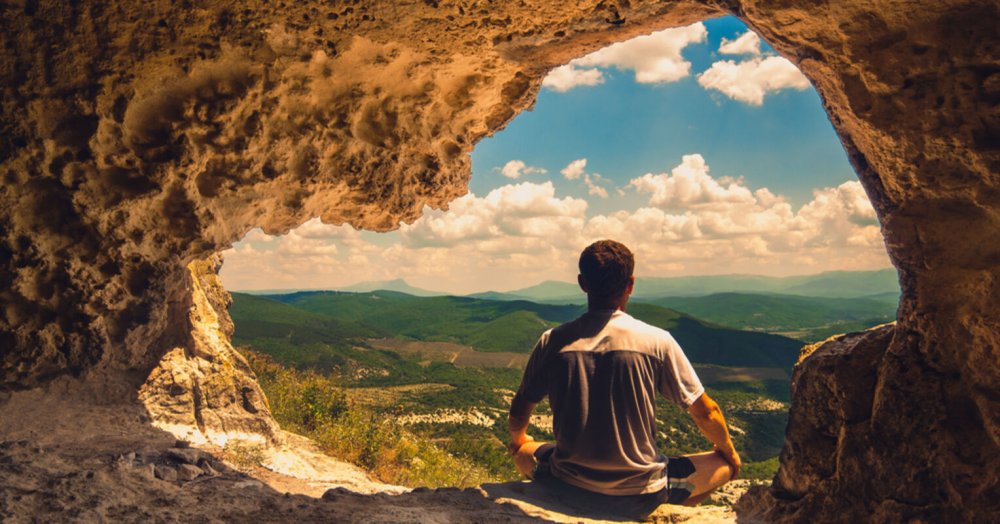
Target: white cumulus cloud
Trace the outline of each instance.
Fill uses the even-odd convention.
[[[753,105],[762,105],[765,95],[787,88],[805,90],[811,85],[804,75],[787,59],[775,56],[770,56],[765,58],[756,58],[740,62],[729,60],[715,62],[709,69],[698,75],[698,81],[704,88],[716,90],[733,99]]]
[[[585,170],[587,162],[587,158],[581,158],[572,161],[564,168],[559,172],[568,180],[574,180],[579,179]]]
[[[668,172],[637,177],[628,186],[649,198],[638,207],[590,214],[587,200],[557,194],[553,183],[514,183],[496,188],[484,196],[468,194],[452,202],[447,211],[426,209],[422,217],[385,236],[359,232],[348,226],[328,226],[314,219],[283,237],[268,237],[256,231],[227,253],[222,278],[233,289],[330,288],[365,281],[404,278],[414,286],[460,293],[522,287],[547,279],[572,281],[576,274],[575,263],[582,248],[596,239],[612,238],[627,244],[637,255],[637,274],[644,276],[741,273],[780,274],[890,267],[877,218],[860,183],[852,180],[833,187],[816,188],[810,201],[797,208],[767,187],[751,188],[744,179],[713,175],[702,155],[690,154]],[[581,161],[577,180],[601,189],[602,176],[587,172]]]
[[[587,207],[587,201],[570,197],[557,198],[552,182],[537,184],[525,182],[499,187],[482,198],[470,193],[452,202],[448,211],[433,210],[427,209],[422,217],[412,224],[401,226],[400,235],[405,245],[413,246],[439,246],[465,244],[471,241],[502,238],[510,235],[545,238],[557,243],[569,230],[580,229]]]
[[[685,27],[668,29],[614,44],[552,70],[543,81],[543,86],[559,92],[564,92],[581,85],[588,86],[604,83],[604,73],[599,69],[612,67],[625,71],[634,71],[636,83],[663,83],[674,82],[686,77],[690,74],[691,63],[685,60],[682,55],[683,49],[690,44],[706,41],[707,31],[703,23],[699,22]]]
[[[558,67],[549,72],[543,80],[542,86],[557,92],[565,92],[579,86],[592,86],[605,83],[603,74],[599,69],[591,68],[577,68],[575,62]]]
[[[752,31],[749,30],[733,40],[723,38],[720,44],[718,51],[723,54],[738,55],[758,55],[761,53],[760,48],[760,39],[758,35]]]
[[[681,164],[673,168],[669,174],[665,173],[656,174],[648,173],[631,181],[629,185],[641,192],[651,194],[649,204],[658,206],[687,205],[714,202],[747,202],[753,199],[751,192],[737,181],[726,179],[715,179],[708,174],[709,168],[701,154],[683,155]]]
[[[598,185],[599,181],[603,180],[603,177],[596,173],[592,174],[584,174],[584,183],[588,190],[588,194],[600,197],[601,198],[608,198],[609,195],[607,189]]]
[[[607,180],[601,175],[597,173],[590,173],[586,172],[587,158],[581,158],[572,161],[564,168],[559,172],[568,180],[578,180],[582,178],[585,187],[587,188],[588,194],[604,199],[608,198],[610,192],[602,185],[607,185]]]
[[[512,179],[517,179],[524,175],[537,174],[543,174],[547,173],[547,169],[531,166],[527,166],[522,160],[510,160],[500,170],[501,174],[506,177]]]
[[[689,44],[703,42],[707,36],[707,30],[700,22],[684,27],[668,29],[614,44],[575,61],[581,66],[600,67],[613,67],[623,70],[634,70],[635,80],[640,83],[661,83],[677,81],[689,75],[691,64],[683,58],[682,51]]]

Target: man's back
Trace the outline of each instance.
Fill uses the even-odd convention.
[[[621,311],[590,311],[579,318],[542,334],[529,362],[518,394],[535,403],[548,394],[554,414],[553,425],[557,446],[550,463],[553,474],[567,482],[595,492],[620,495],[657,492],[666,486],[665,459],[655,447],[655,399],[659,393],[686,408],[705,391],[677,343],[666,331],[646,324]]]
[[[530,479],[547,464],[554,475],[566,482],[591,491],[614,495],[654,494],[670,503],[697,504],[719,486],[738,475],[741,460],[733,445],[721,409],[705,392],[688,360],[669,333],[639,321],[623,312],[635,286],[633,254],[627,247],[610,239],[589,244],[580,255],[578,282],[587,296],[588,314],[543,334],[530,357],[520,389],[513,397],[508,421],[511,439],[508,448],[519,471]],[[700,430],[713,445],[713,451],[666,458],[655,450],[655,400],[659,393],[687,409]],[[556,443],[535,442],[527,433],[532,409],[547,395],[551,397]]]

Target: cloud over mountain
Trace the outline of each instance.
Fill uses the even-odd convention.
[[[750,188],[739,178],[713,177],[703,156],[691,153],[667,172],[636,177],[626,187],[632,194],[646,196],[645,204],[604,213],[591,213],[584,199],[558,195],[551,181],[539,183],[524,182],[502,186],[482,196],[468,194],[452,202],[447,211],[426,209],[423,217],[386,236],[359,232],[347,226],[328,226],[314,220],[278,239],[255,232],[228,254],[224,274],[234,288],[330,287],[365,280],[403,278],[417,286],[459,292],[512,288],[547,279],[572,280],[579,251],[591,241],[610,237],[628,244],[638,256],[637,270],[644,275],[735,273],[776,273],[795,266],[801,272],[816,272],[831,269],[871,269],[889,265],[875,214],[860,184],[854,180],[814,191],[813,198],[797,210],[783,197],[765,188]]]

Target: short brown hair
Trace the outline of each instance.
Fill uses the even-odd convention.
[[[634,258],[632,253],[627,247],[620,243],[612,240],[602,240],[593,243],[582,251],[579,261],[579,270],[587,284],[588,294],[598,298],[609,299],[617,298],[624,293],[633,274],[634,268]]]

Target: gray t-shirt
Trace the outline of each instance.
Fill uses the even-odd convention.
[[[536,344],[525,370],[519,393],[527,402],[538,403],[548,394],[554,415],[553,428],[557,447],[550,461],[551,472],[565,482],[592,491],[612,495],[628,495],[657,492],[666,486],[666,458],[655,447],[655,405],[657,392],[686,409],[705,392],[694,370],[678,344],[668,332],[640,321],[621,311],[594,311],[544,333]]]

